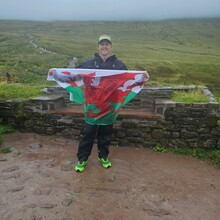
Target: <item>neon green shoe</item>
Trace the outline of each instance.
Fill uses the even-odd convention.
[[[87,163],[89,162],[87,161],[80,162],[80,160],[75,167],[75,171],[78,172],[83,172]]]
[[[106,169],[111,167],[112,166],[111,162],[107,159],[106,159],[99,157],[98,158],[98,159],[104,168],[106,168]]]

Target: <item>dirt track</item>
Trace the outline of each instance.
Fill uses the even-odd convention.
[[[220,171],[205,162],[192,158],[169,154],[156,153],[149,149],[124,147],[120,148],[112,147],[110,158],[113,164],[112,168],[106,170],[102,168],[97,160],[96,147],[95,145],[87,167],[84,173],[77,173],[71,169],[76,162],[75,155],[78,143],[69,139],[31,134],[14,133],[4,136],[4,146],[14,147],[13,152],[8,154],[0,154],[0,220],[105,220],[183,220],[220,220]]]

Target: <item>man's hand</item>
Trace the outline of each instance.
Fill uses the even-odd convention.
[[[50,70],[49,68],[48,75],[51,76],[54,74],[54,71],[52,67]]]
[[[143,73],[145,77],[145,78],[149,78],[149,73],[147,71],[143,71],[145,72]]]

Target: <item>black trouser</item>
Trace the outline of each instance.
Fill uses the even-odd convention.
[[[92,125],[85,123],[83,132],[82,137],[79,144],[77,155],[78,160],[81,161],[86,161],[90,155],[91,153],[94,142],[95,137],[97,136],[98,142],[98,153],[99,157],[101,157],[105,159],[108,157],[109,151],[109,147],[112,137],[113,129],[113,125]]]

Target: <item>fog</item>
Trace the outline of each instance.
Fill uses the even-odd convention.
[[[100,0],[22,0],[0,0],[0,19],[11,19],[34,20],[154,20],[178,18],[187,18],[220,17],[220,0],[192,0],[188,1],[178,0],[115,0],[108,1]]]

